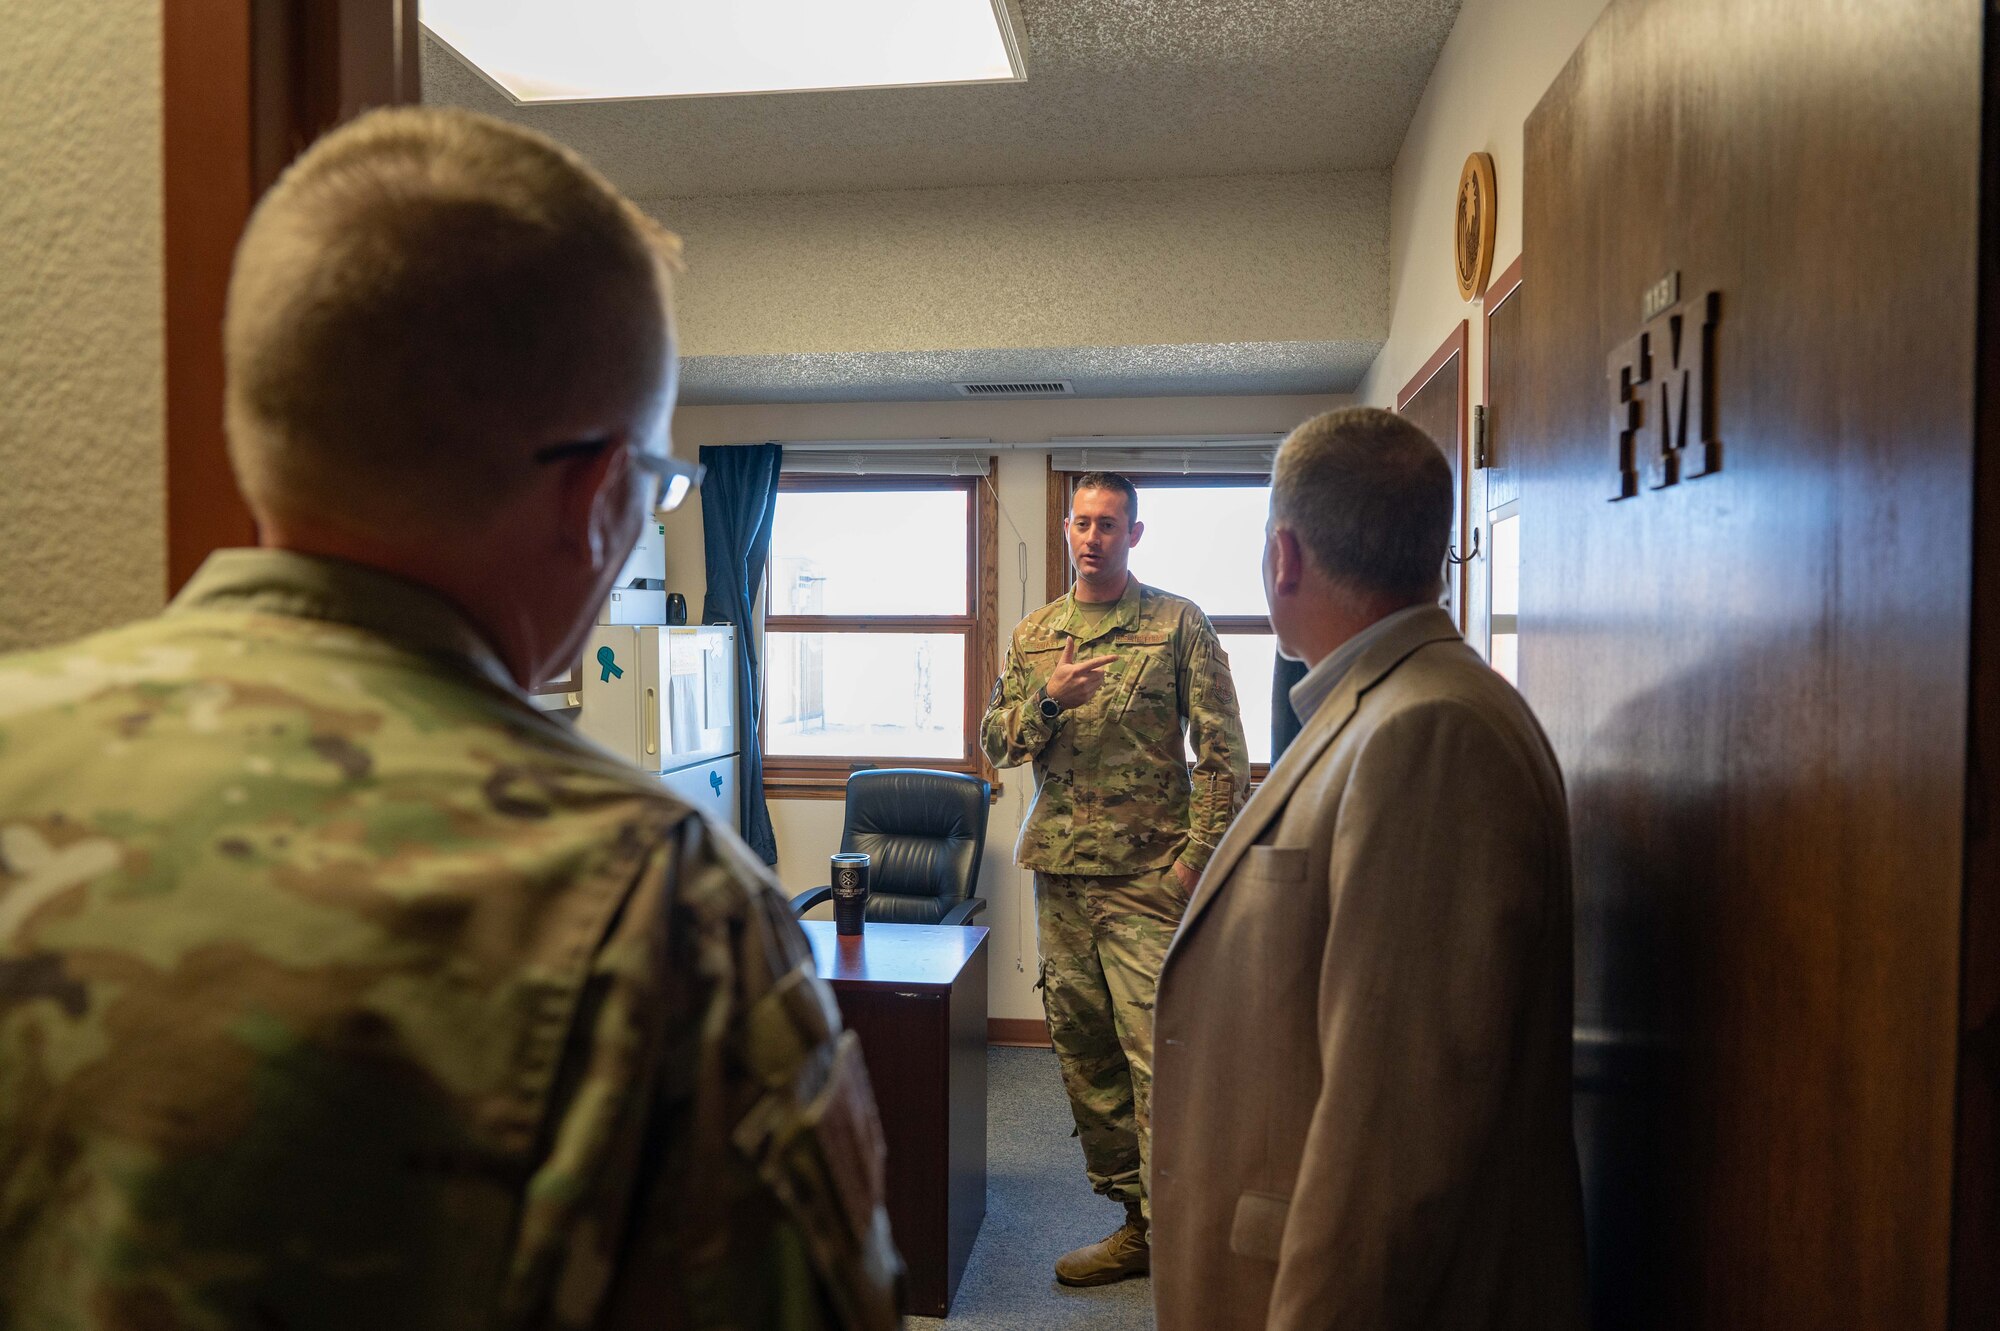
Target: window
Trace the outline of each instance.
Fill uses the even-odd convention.
[[[767,784],[775,795],[840,796],[848,773],[858,767],[912,765],[979,773],[977,725],[993,672],[991,592],[994,518],[989,490],[980,478],[787,475],[780,482],[766,582],[764,739]]]
[[[1127,473],[1140,494],[1139,515],[1145,530],[1131,557],[1131,572],[1142,582],[1191,600],[1207,614],[1230,661],[1254,776],[1262,778],[1272,758],[1272,685],[1277,655],[1262,583],[1262,557],[1269,504],[1269,476],[1245,473],[1191,476]],[[1052,474],[1050,584],[1066,588],[1073,578],[1062,526],[1076,474],[1059,472]]]
[[[1494,669],[1512,684],[1519,686],[1519,640],[1518,633],[1520,534],[1519,506],[1517,501],[1493,511],[1490,525],[1490,598],[1488,659]]]

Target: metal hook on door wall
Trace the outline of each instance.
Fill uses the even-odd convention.
[[[1469,553],[1463,556],[1459,555],[1455,545],[1448,549],[1448,563],[1456,565],[1462,565],[1480,557],[1480,528],[1474,528],[1472,532],[1472,545]]]

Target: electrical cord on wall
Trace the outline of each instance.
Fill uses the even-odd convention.
[[[1018,526],[1000,497],[990,475],[981,477],[994,501],[996,509],[1017,538],[1017,566],[1019,577],[1019,599],[1017,619],[1024,618],[1027,611],[1028,545]]]

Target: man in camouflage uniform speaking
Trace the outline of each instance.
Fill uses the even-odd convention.
[[[1122,476],[1098,472],[1079,478],[1065,532],[1077,578],[1071,592],[1026,617],[1012,634],[1008,666],[995,688],[982,728],[984,751],[998,768],[1033,761],[1038,791],[1017,843],[1017,861],[1034,871],[1045,1009],[1093,1187],[1126,1206],[1127,1220],[1113,1235],[1059,1258],[1056,1278],[1074,1286],[1106,1283],[1149,1271],[1145,1169],[1149,1149],[1153,1006],[1162,962],[1199,875],[1249,790],[1245,743],[1228,662],[1204,613],[1191,602],[1139,583],[1128,572],[1130,552],[1143,534],[1134,486]],[[1190,777],[1183,730],[1196,758]]]
[[[672,241],[575,157],[533,133],[459,112],[401,110],[372,114],[320,141],[265,197],[239,246],[226,316],[229,448],[266,548],[216,554],[160,618],[0,663],[0,1325],[11,1331],[494,1331],[499,1328],[893,1327],[896,1262],[881,1208],[881,1139],[860,1062],[773,883],[729,834],[531,707],[522,690],[567,671],[642,525],[699,477],[668,451],[674,373],[667,291]]]

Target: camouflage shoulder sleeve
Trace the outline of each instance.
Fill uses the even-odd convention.
[[[1186,682],[1186,710],[1189,746],[1194,755],[1189,820],[1189,844],[1182,857],[1194,871],[1203,870],[1249,793],[1249,764],[1238,699],[1228,659],[1206,616],[1190,603],[1182,623],[1180,675]]]
[[[857,1043],[842,1030],[830,993],[816,977],[803,936],[768,877],[722,833],[691,816],[674,827],[603,946],[576,1049],[565,1058],[545,1163],[530,1185],[515,1258],[515,1325],[562,1331],[605,1328],[793,1327],[871,1330],[897,1326],[901,1271],[883,1208],[883,1141]]]
[[[1040,623],[1033,615],[1017,626],[1010,640],[1007,663],[993,690],[982,724],[981,739],[986,758],[997,768],[1014,767],[1034,759],[1045,748],[1061,723],[1041,716],[1037,696],[1046,678],[1029,660],[1022,643],[1031,635],[1040,635]],[[1043,653],[1049,657],[1042,670],[1054,666],[1053,653]]]

